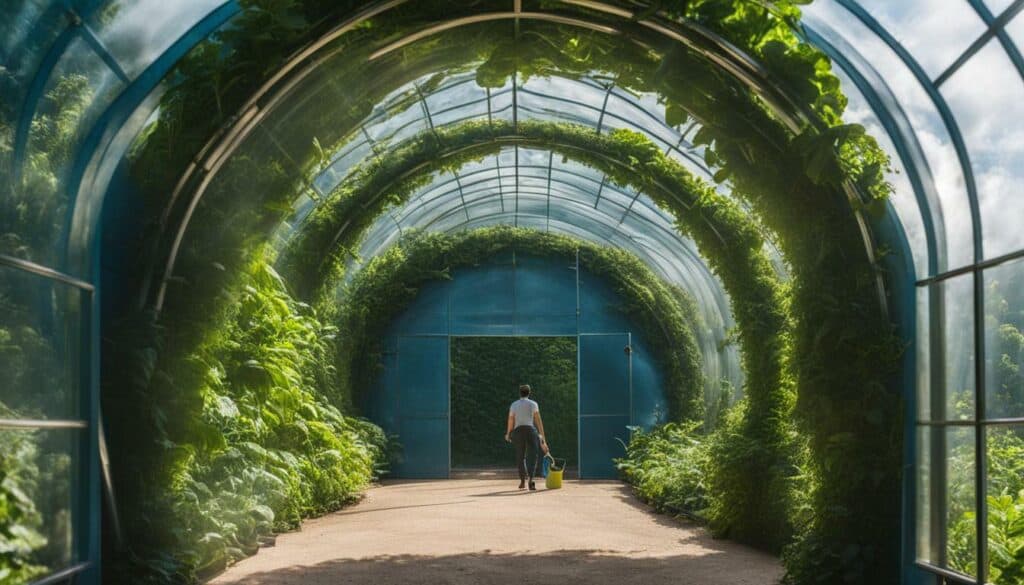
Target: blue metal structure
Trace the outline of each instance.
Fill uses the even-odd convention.
[[[364,413],[388,432],[396,434],[403,447],[403,458],[393,471],[395,476],[410,478],[447,478],[450,468],[449,347],[451,337],[498,336],[572,336],[578,339],[579,458],[581,479],[617,478],[612,459],[624,455],[620,441],[628,440],[630,424],[646,428],[665,421],[667,409],[658,368],[647,348],[648,343],[617,308],[622,301],[601,278],[579,269],[577,263],[558,258],[541,258],[512,251],[501,254],[478,266],[455,270],[449,279],[427,283],[419,292],[416,299],[394,320],[386,337],[381,373],[374,389],[365,396]]]
[[[906,534],[907,581],[934,582],[936,574],[952,583],[986,583],[988,429],[1024,427],[1024,412],[992,412],[985,400],[992,391],[990,347],[994,332],[986,316],[988,286],[1024,271],[1024,199],[1016,190],[1024,181],[1019,135],[1024,114],[1024,64],[1017,44],[1024,38],[1024,0],[820,0],[806,8],[800,32],[831,56],[851,100],[850,116],[885,141],[901,173],[890,176],[897,188],[888,218],[873,225],[877,240],[904,257],[890,266],[896,276],[916,280],[916,295],[904,290],[894,297],[908,341],[916,341],[904,391],[913,409],[908,421]],[[72,535],[44,582],[98,581],[101,468],[99,394],[100,309],[99,211],[110,194],[111,176],[154,112],[174,65],[197,44],[229,28],[242,9],[233,1],[11,0],[0,5],[0,170],[4,180],[0,198],[15,205],[1,208],[0,287],[18,292],[0,324],[29,327],[45,342],[33,349],[39,360],[62,372],[51,393],[55,403],[76,405],[55,410],[9,404],[0,416],[0,438],[37,440],[71,462],[60,480],[75,496],[56,509],[42,511],[48,525],[69,516]],[[644,194],[617,191],[605,178],[574,167],[563,168],[550,153],[512,151],[487,162],[495,172],[466,168],[444,177],[373,227],[361,251],[366,258],[386,249],[393,234],[412,228],[454,230],[498,223],[530,225],[631,249],[669,280],[685,286],[697,298],[709,328],[700,340],[710,376],[739,379],[736,355],[718,358],[714,348],[731,325],[727,296],[692,243],[680,237]],[[295,220],[279,232],[285,239],[322,195],[363,159],[396,145],[416,130],[474,118],[570,119],[596,128],[630,127],[648,136],[701,176],[712,174],[686,140],[700,127],[671,128],[656,95],[631,95],[610,79],[514,79],[502,90],[483,90],[455,75],[432,89],[418,82],[396,92],[415,95],[404,126],[392,131],[395,109],[382,107],[365,119],[327,167],[304,179],[310,188],[295,197]],[[946,471],[928,462],[943,461],[961,438],[974,447],[977,574],[966,575],[949,567],[941,520],[950,498]],[[275,83],[268,83],[224,133],[235,141],[228,148],[199,152],[193,173],[213,177],[226,156],[277,135],[290,119],[273,114]],[[499,17],[514,20],[554,18],[576,10],[574,26],[595,26],[582,8],[631,19],[631,9],[615,3],[568,1],[549,11],[511,0]],[[51,145],[43,132],[65,86],[73,80],[83,93],[80,105],[62,108],[67,140],[44,181],[34,174]],[[352,28],[339,27],[290,61],[275,81],[300,71],[318,48]],[[967,421],[948,413],[948,394],[965,387],[973,396],[973,416]],[[12,221],[18,206],[39,204],[36,222]],[[400,1],[366,7],[365,19],[402,5]],[[443,20],[409,33],[427,38]],[[55,434],[73,437],[66,443],[46,441]],[[183,235],[187,221],[167,229]]]

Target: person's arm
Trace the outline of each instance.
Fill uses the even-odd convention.
[[[538,410],[533,413],[533,419],[536,426],[539,432],[540,437],[542,444],[546,444],[546,441],[544,429],[541,417]]]
[[[510,411],[507,421],[507,428],[505,436],[505,440],[509,442],[511,441],[510,436],[511,433],[514,428],[515,417],[514,413]]]

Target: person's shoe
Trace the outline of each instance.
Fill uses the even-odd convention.
[[[526,487],[526,483],[525,480],[521,480],[519,484],[518,489],[523,489]]]
[[[532,491],[536,491],[536,486],[534,482],[535,481],[530,481],[529,484],[529,490]]]

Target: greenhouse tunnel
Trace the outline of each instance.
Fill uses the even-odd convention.
[[[1024,0],[689,0],[509,0],[336,2],[325,0],[6,0],[0,11],[0,583],[189,583],[207,580],[304,519],[340,509],[380,478],[447,477],[451,470],[450,344],[467,337],[565,337],[575,344],[580,478],[621,478],[658,510],[699,520],[716,534],[778,555],[789,583],[1024,584],[1024,196],[1024,121]]]

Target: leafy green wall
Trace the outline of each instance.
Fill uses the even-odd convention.
[[[704,382],[699,353],[693,331],[699,326],[692,299],[684,291],[665,282],[633,255],[619,249],[592,244],[568,237],[522,228],[500,226],[450,234],[432,233],[413,233],[368,263],[338,294],[339,309],[335,320],[343,333],[338,348],[337,366],[343,387],[352,393],[351,399],[357,404],[363,403],[360,393],[370,390],[378,373],[384,337],[390,324],[415,298],[423,284],[450,277],[452,270],[485,262],[501,251],[511,250],[542,257],[558,257],[575,262],[577,251],[583,269],[607,282],[622,304],[617,308],[636,326],[651,346],[650,350],[662,375],[669,419],[698,418],[702,416]]]
[[[520,384],[530,384],[532,388],[531,398],[538,402],[545,429],[547,442],[554,456],[567,460],[569,466],[576,466],[578,416],[577,393],[577,339],[569,337],[454,337],[451,342],[452,465],[456,467],[491,466],[511,467],[514,463],[514,449],[503,440],[510,403],[519,397],[518,388]]]

